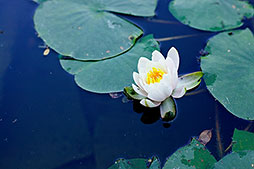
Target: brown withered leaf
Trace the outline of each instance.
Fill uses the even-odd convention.
[[[198,140],[201,144],[205,145],[211,140],[212,134],[212,129],[210,130],[204,130],[200,135],[198,139]]]

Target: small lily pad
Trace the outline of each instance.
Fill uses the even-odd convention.
[[[204,74],[204,79],[207,85],[208,89],[215,98],[229,111],[236,116],[248,120],[254,120],[254,101],[254,68],[254,38],[252,32],[248,29],[236,31],[220,33],[209,40],[205,49],[209,54],[205,57],[201,57],[201,67]]]
[[[207,168],[207,169],[212,168],[214,164],[216,161],[215,159],[205,147],[205,146],[195,139],[192,139],[192,142],[186,146],[181,148],[174,153],[173,155],[168,158],[163,169],[181,168],[188,169],[194,169],[194,168],[198,169],[202,169]]]
[[[135,71],[137,71],[137,67],[138,61],[140,57],[145,57],[150,59],[154,50],[159,50],[159,46],[157,42],[153,38],[151,34],[145,37],[138,40],[134,47],[127,52],[117,57],[100,61],[93,61],[87,62],[68,58],[64,58],[60,59],[61,64],[64,69],[71,74],[75,75],[75,80],[78,85],[82,88],[86,90],[98,93],[107,93],[118,92],[123,91],[124,87],[129,86],[133,83],[132,74]]]
[[[153,16],[156,5],[156,0],[127,0],[123,1],[115,0],[67,0],[49,0],[40,4],[35,13],[34,18],[35,28],[39,35],[49,47],[53,49],[61,55],[68,56],[81,60],[99,60],[116,56],[128,51],[135,43],[137,38],[141,36],[143,32],[142,30],[133,24],[117,16],[111,12],[140,16]],[[42,0],[37,0],[38,2],[42,2]]]
[[[169,8],[170,12],[181,22],[194,28],[203,30],[212,31],[219,31],[231,29],[239,27],[243,24],[242,19],[245,17],[249,18],[253,16],[254,10],[252,6],[245,1],[237,0],[188,0],[190,1],[182,0],[174,0],[170,2]]]

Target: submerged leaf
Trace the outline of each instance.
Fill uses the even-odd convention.
[[[49,0],[42,3],[36,10],[34,18],[35,28],[39,35],[49,47],[53,49],[62,55],[72,57],[81,60],[99,60],[116,56],[129,50],[135,43],[137,38],[141,36],[143,32],[136,26],[112,13],[113,12],[138,16],[153,16],[156,5],[156,0],[127,0],[123,1],[115,0],[109,0],[105,1],[97,0]],[[41,0],[37,0],[38,2],[42,2]]]
[[[180,21],[185,24],[198,29],[210,31],[219,31],[231,29],[239,27],[243,24],[242,19],[245,17],[249,18],[253,16],[254,10],[252,6],[245,1],[239,0],[188,0],[174,0],[170,2],[169,9],[172,14]]]
[[[205,145],[211,140],[212,134],[212,130],[204,130],[200,135],[198,139],[198,140],[201,144]]]
[[[208,89],[215,98],[229,111],[236,116],[248,120],[254,120],[254,101],[254,68],[254,40],[252,32],[248,29],[236,31],[220,33],[209,40],[205,49],[209,54],[205,57],[201,57],[201,67],[204,74],[204,79]]]

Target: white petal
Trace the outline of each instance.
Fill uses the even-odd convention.
[[[147,93],[145,91],[133,84],[132,83],[132,87],[134,91],[140,95],[145,96],[147,96]]]
[[[168,70],[177,70],[175,65],[173,61],[170,57],[167,57],[165,62]]]
[[[143,89],[142,84],[140,82],[140,77],[138,73],[134,72],[133,73],[133,78],[135,83],[139,88]]]
[[[165,60],[164,56],[158,51],[156,49],[154,52],[153,50],[152,56],[152,60],[153,62],[157,62],[161,60]]]
[[[175,88],[174,83],[175,83],[173,77],[172,79],[172,75],[170,74],[164,74],[163,77],[163,79],[159,82],[165,85],[169,88],[170,88],[171,92],[173,91],[171,90]],[[171,96],[171,93],[170,94]]]
[[[160,87],[159,89],[158,84],[150,84],[149,87],[146,88],[147,93],[148,93],[147,97],[152,100],[160,102],[165,100],[168,96],[166,92],[164,92],[164,90],[168,89],[163,87],[165,86],[160,86]]]
[[[183,86],[178,86],[173,90],[172,95],[172,97],[177,98],[181,98],[183,95],[184,97],[184,95],[186,92],[186,88]]]
[[[160,106],[160,113],[162,118],[164,118],[167,113],[172,112],[174,115],[176,112],[176,106],[174,100],[170,97],[168,98],[164,101],[162,103]]]
[[[146,84],[146,82],[147,74],[145,73],[139,73],[140,80],[140,84],[141,83],[143,88],[144,88],[144,84]]]
[[[178,80],[178,73],[174,63],[172,59],[171,58],[167,58],[166,61],[167,68],[168,70],[168,74],[171,74],[171,79],[173,84],[173,88],[175,88]]]
[[[140,102],[143,106],[148,107],[150,108],[159,106],[161,103],[162,102],[158,102],[147,99],[142,99]]]
[[[168,51],[167,56],[167,58],[171,58],[173,61],[177,70],[178,70],[179,64],[179,59],[180,61],[178,51],[173,47]]]
[[[138,72],[141,73],[145,72],[147,65],[148,64],[152,63],[151,62],[150,60],[144,57],[140,57],[139,61],[138,62]]]

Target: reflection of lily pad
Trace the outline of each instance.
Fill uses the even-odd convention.
[[[209,79],[213,76],[204,76],[205,81],[208,89],[214,97],[230,111],[230,112],[238,117],[249,120],[254,120],[254,101],[254,68],[254,40],[253,35],[250,30],[246,29],[241,31],[227,32],[221,33],[210,39],[206,47],[206,51],[210,54],[208,56],[201,59],[201,65],[202,69],[205,74],[212,75],[216,76],[216,79]]]
[[[87,62],[75,60],[61,59],[60,61],[63,68],[68,72],[75,75],[75,80],[78,85],[82,88],[89,91],[100,93],[105,93],[118,92],[123,90],[127,86],[131,85],[132,81],[133,81],[132,76],[133,71],[136,71],[138,60],[140,57],[144,57],[151,58],[151,55],[154,50],[159,50],[158,44],[151,36],[147,36],[139,40],[138,40],[134,47],[129,51],[117,57],[100,61],[91,62]]]
[[[206,168],[211,168],[216,161],[215,159],[205,147],[204,145],[203,145],[195,139],[193,139],[191,143],[175,152],[173,155],[168,158],[163,169],[180,168],[186,168],[184,169],[191,168],[201,168],[199,169]]]
[[[226,156],[218,162],[215,165],[215,169],[235,169],[233,168],[242,169],[252,169],[254,166],[254,151],[245,151],[247,152],[238,153],[234,152]]]
[[[124,14],[128,14],[138,16],[153,16],[156,5],[156,0],[127,0],[123,1],[115,0],[107,0],[103,1],[99,0],[50,0],[42,3],[37,9],[34,17],[35,27],[40,36],[45,42],[48,45],[59,53],[65,56],[70,56],[77,59],[86,60],[97,60],[115,56],[129,49],[134,45],[135,41],[143,32],[136,26],[115,15],[110,12],[115,12]]]
[[[188,0],[190,1],[182,0],[174,0],[169,4],[169,9],[174,16],[183,23],[195,28],[203,30],[212,31],[218,31],[231,29],[239,27],[243,24],[241,20],[245,17],[252,17],[254,12],[253,8],[246,2],[238,0]]]

